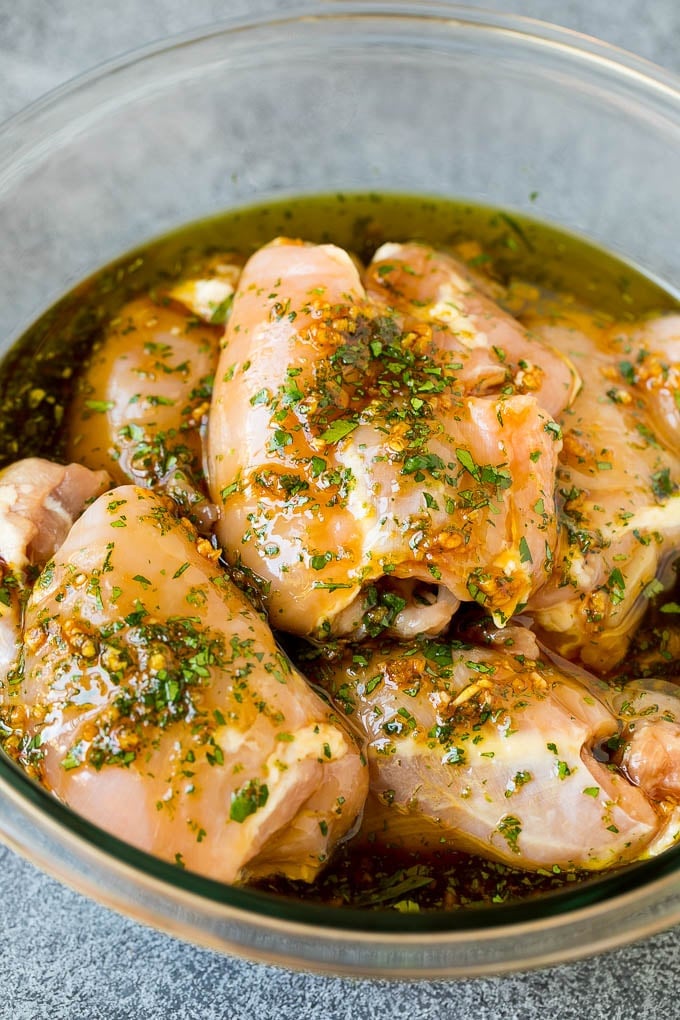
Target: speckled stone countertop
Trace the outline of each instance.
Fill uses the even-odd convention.
[[[561,1020],[620,1020],[680,1016],[680,928],[626,948],[574,964],[509,977],[419,984],[323,978],[247,963],[189,946],[102,908],[43,875],[8,850],[0,846],[0,1020],[116,1020],[164,1018],[251,1020],[369,1020],[432,1020],[443,1016],[450,1020],[543,1020],[546,1016]],[[283,0],[120,0],[106,5],[77,0],[0,0],[0,121],[50,89],[86,69],[137,46],[235,14],[288,6]],[[490,0],[478,5],[469,0],[470,6],[503,9],[557,23],[602,38],[680,72],[680,3],[676,0]]]

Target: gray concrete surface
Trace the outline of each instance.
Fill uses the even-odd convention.
[[[166,1018],[213,1020],[330,1020],[467,1018],[471,1020],[583,1020],[613,1020],[680,1016],[680,930],[676,929],[627,948],[577,963],[526,975],[454,983],[392,984],[317,977],[241,962],[188,946],[99,907],[42,875],[7,849],[0,847],[0,1016],[4,1020],[116,1020]],[[107,5],[75,0],[0,0],[0,121],[47,90],[112,56],[175,32],[194,28],[218,18],[263,7],[286,8],[286,2],[254,0],[121,0]],[[680,72],[680,3],[676,0],[488,0],[476,6],[504,9],[558,23],[605,39]]]

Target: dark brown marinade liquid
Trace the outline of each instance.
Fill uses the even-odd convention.
[[[329,866],[311,886],[303,882],[275,878],[254,883],[257,888],[281,895],[329,905],[371,910],[391,908],[407,914],[428,910],[456,910],[477,906],[515,902],[535,897],[587,878],[586,873],[544,870],[537,873],[522,871],[466,853],[453,851],[410,851],[350,841],[337,849]]]
[[[382,241],[421,240],[437,246],[452,246],[471,240],[478,243],[480,253],[469,260],[505,284],[517,280],[572,296],[578,302],[619,319],[636,319],[646,314],[679,308],[677,299],[643,274],[585,241],[529,217],[456,200],[397,194],[335,194],[294,198],[231,211],[183,227],[128,254],[85,281],[54,305],[15,343],[0,365],[0,467],[21,457],[40,456],[64,460],[65,437],[62,425],[76,379],[74,367],[81,364],[106,324],[121,305],[136,296],[192,273],[210,253],[234,251],[246,256],[277,235],[338,244],[367,261]],[[413,853],[351,842],[340,847],[327,869],[313,885],[282,880],[262,881],[257,886],[286,896],[367,909],[393,908],[406,913],[423,909],[449,909],[526,899],[578,880],[582,876],[558,871],[531,874],[460,852]],[[652,617],[644,633],[656,641],[659,622]],[[639,642],[635,649],[641,656],[649,647]]]

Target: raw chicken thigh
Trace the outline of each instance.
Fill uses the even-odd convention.
[[[560,507],[560,537],[553,576],[540,592],[531,597],[530,608],[549,645],[568,657],[579,656],[588,666],[600,672],[611,670],[622,660],[651,595],[658,591],[657,577],[672,557],[680,532],[680,331],[680,316],[668,316],[633,327],[606,326],[578,313],[555,320],[555,316],[534,322],[537,331],[567,352],[574,362],[588,367],[587,382],[571,407],[561,417],[564,437],[557,475],[557,496]]]
[[[111,483],[106,471],[92,471],[76,463],[64,466],[39,458],[27,458],[11,465],[0,472],[0,557],[11,567],[24,568],[30,565],[42,565],[54,554],[66,537],[74,521],[86,506]]]
[[[464,264],[448,253],[436,250],[427,245],[412,242],[407,244],[386,243],[377,250],[366,274],[366,284],[369,295],[428,324],[432,329],[436,346],[453,354],[460,363],[457,373],[458,383],[469,393],[531,393],[550,415],[557,416],[572,402],[580,386],[580,378],[572,362],[558,349],[529,332],[485,292],[489,284],[473,276]]]
[[[661,680],[638,680],[626,684],[618,690],[614,689],[608,696],[609,702],[621,717],[624,726],[618,742],[617,755],[626,774],[650,797],[656,800],[670,798],[680,804],[680,686]]]
[[[169,501],[130,485],[102,496],[82,516],[37,581],[25,611],[25,660],[19,694],[25,713],[26,753],[48,788],[85,817],[136,846],[208,876],[230,882],[249,876],[276,874],[311,880],[326,861],[334,845],[349,832],[363,808],[368,777],[355,741],[278,650],[270,630],[215,562],[218,552],[187,523],[174,518]]]
[[[15,665],[20,651],[20,604],[30,582],[30,568],[42,567],[60,546],[77,516],[81,513],[87,503],[101,493],[111,481],[104,471],[93,472],[77,464],[63,466],[38,458],[28,458],[11,465],[0,472],[0,703],[6,703],[8,696],[7,676]]]
[[[203,475],[201,433],[208,410],[219,343],[220,328],[203,324],[177,304],[142,296],[124,306],[94,350],[79,383],[77,394],[70,411],[68,454],[90,468],[105,468],[117,483],[132,482],[145,486],[164,486],[189,507],[204,500],[196,487]],[[187,300],[196,299],[189,280],[179,292]],[[199,506],[195,514],[205,516],[206,508]]]
[[[217,532],[232,562],[261,577],[266,605],[273,626],[319,639],[337,635],[360,638],[387,630],[402,634],[441,632],[462,600],[480,602],[498,621],[506,621],[543,585],[550,572],[556,538],[553,493],[560,429],[531,393],[470,395],[453,335],[367,298],[356,265],[345,251],[331,245],[309,245],[281,239],[259,250],[245,266],[233,304],[217,372],[209,423],[209,480],[212,500],[221,506]],[[563,362],[548,352],[560,375],[558,408],[566,404],[570,375]],[[525,331],[489,302],[485,314],[502,318],[504,336],[513,328],[526,346]]]
[[[461,849],[526,869],[549,868],[597,870],[640,857],[674,817],[670,806],[654,806],[646,793],[660,800],[668,792],[653,783],[653,769],[642,763],[640,771],[650,782],[633,773],[634,749],[627,753],[620,771],[605,764],[608,748],[622,749],[628,736],[605,684],[544,662],[530,632],[509,628],[505,649],[473,647],[456,641],[367,644],[338,661],[318,667],[316,674],[367,741],[372,795],[363,824],[364,836],[404,848]],[[680,769],[680,742],[676,737],[670,753]],[[642,789],[627,780],[626,771]]]

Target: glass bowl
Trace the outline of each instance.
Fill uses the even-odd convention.
[[[0,343],[2,351],[59,296],[99,266],[155,235],[226,208],[301,193],[375,190],[456,196],[530,213],[595,240],[672,289],[680,280],[680,81],[654,66],[589,38],[529,20],[438,3],[341,2],[299,4],[281,16],[238,20],[158,45],[84,76],[31,107],[0,128]],[[654,860],[524,904],[446,913],[361,912],[281,899],[245,888],[231,888],[183,871],[123,844],[67,810],[4,759],[0,759],[0,837],[39,866],[111,907],[193,942],[260,960],[332,972],[399,977],[467,976],[521,969],[582,956],[646,935],[680,921],[680,847]]]

